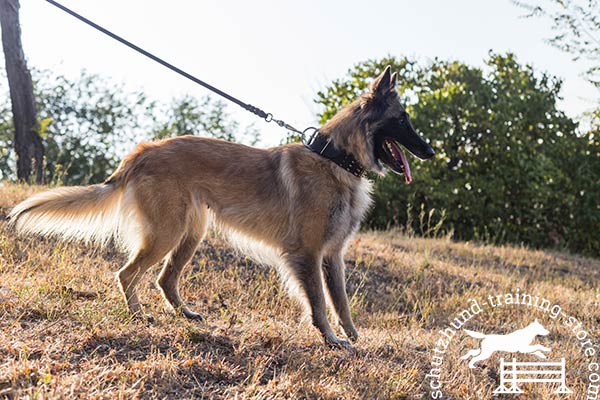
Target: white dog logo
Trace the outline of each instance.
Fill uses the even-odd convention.
[[[548,352],[552,349],[538,344],[534,345],[530,343],[539,335],[545,336],[550,333],[536,320],[524,328],[505,335],[491,334],[488,335],[464,329],[465,332],[472,337],[479,339],[483,339],[480,344],[480,348],[471,350],[460,358],[464,360],[473,357],[469,363],[469,368],[474,368],[477,362],[488,359],[494,352],[498,351],[511,352],[530,353],[535,355],[540,358],[547,358],[543,352]]]

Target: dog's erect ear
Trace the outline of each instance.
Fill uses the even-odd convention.
[[[396,88],[397,84],[398,77],[398,73],[396,72],[395,72],[391,75],[390,82],[390,89],[393,90]]]
[[[388,65],[385,69],[373,82],[370,88],[372,94],[377,95],[382,95],[388,93],[390,89],[395,87],[395,85],[392,86],[391,77],[391,67]]]

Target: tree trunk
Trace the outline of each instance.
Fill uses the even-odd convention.
[[[44,150],[42,141],[38,131],[38,126],[36,116],[36,105],[33,93],[33,87],[31,75],[27,67],[21,41],[21,32],[19,22],[19,0],[0,0],[0,21],[2,36],[2,42],[12,105],[14,129],[15,129],[14,140],[15,151],[17,155],[17,178],[22,181],[28,181],[32,171],[32,158],[35,162],[36,180],[38,184],[43,182],[43,166]]]

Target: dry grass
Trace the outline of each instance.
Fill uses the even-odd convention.
[[[36,189],[8,185],[0,188],[0,360],[0,398],[107,398],[251,398],[376,399],[431,398],[429,388],[432,352],[443,328],[474,299],[485,300],[489,294],[512,293],[517,289],[547,298],[581,321],[598,346],[600,261],[559,253],[407,237],[395,232],[360,234],[347,252],[348,284],[355,320],[361,334],[355,353],[324,347],[316,330],[301,320],[300,308],[287,298],[274,271],[231,252],[218,238],[212,237],[198,251],[183,280],[182,293],[194,309],[203,313],[207,321],[195,323],[170,315],[149,276],[141,294],[142,301],[158,321],[151,326],[129,318],[115,283],[114,272],[124,262],[123,256],[112,251],[43,239],[18,237],[2,222],[10,207]],[[553,333],[536,341],[552,347],[551,359],[567,357],[569,387],[577,393],[569,398],[586,399],[589,357],[583,356],[581,344],[573,336],[572,331],[540,310],[512,305],[476,315],[465,327],[486,332],[511,332],[537,318]],[[442,366],[443,398],[488,399],[498,383],[498,354],[471,370],[458,357],[478,343],[460,331],[447,348]],[[526,399],[554,398],[548,386],[529,384]]]

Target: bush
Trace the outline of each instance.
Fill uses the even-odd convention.
[[[244,140],[254,144],[258,139],[258,133],[251,128],[239,129],[239,125],[227,114],[225,104],[206,96],[198,100],[190,96],[174,99],[168,105],[149,100],[142,91],[129,90],[122,85],[116,85],[108,79],[84,71],[79,78],[74,80],[45,71],[33,71],[35,96],[37,103],[40,132],[45,146],[45,177],[47,182],[72,185],[102,182],[116,167],[123,156],[134,148],[136,144],[144,140],[187,134],[215,137],[228,140]],[[0,106],[0,173],[2,179],[14,178],[14,154],[12,150],[12,119],[9,104]],[[8,91],[4,80],[0,69],[0,94]]]
[[[503,55],[491,54],[483,70],[460,63],[437,60],[422,66],[405,58],[388,58],[364,62],[351,69],[346,77],[336,80],[324,90],[318,93],[316,102],[323,106],[322,123],[365,90],[370,80],[389,64],[399,73],[400,81],[399,91],[416,128],[432,143],[437,153],[434,159],[426,162],[412,161],[414,183],[407,187],[397,176],[389,175],[376,181],[375,205],[366,222],[375,229],[410,223],[413,230],[419,232],[419,212],[435,209],[446,211],[442,229],[454,232],[455,238],[463,240],[477,239],[492,242],[524,243],[536,247],[559,247],[595,255],[600,254],[600,239],[592,226],[600,226],[599,215],[600,193],[597,133],[578,134],[577,124],[556,107],[562,83],[557,78],[535,72],[532,67],[520,65],[512,54]]]

